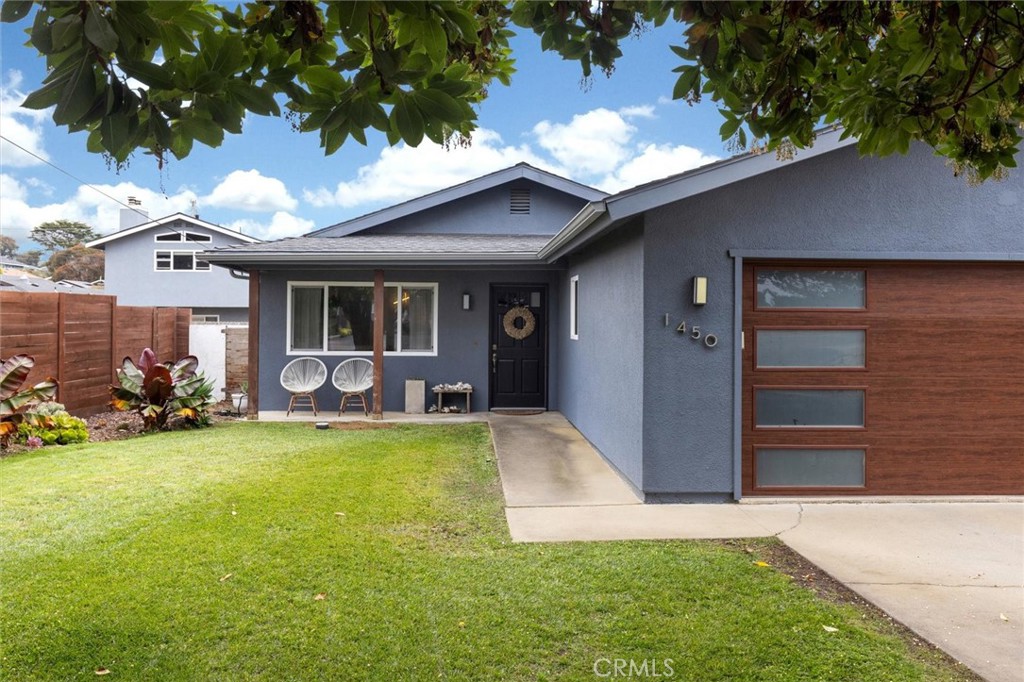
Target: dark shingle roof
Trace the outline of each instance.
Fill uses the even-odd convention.
[[[361,235],[342,237],[301,237],[263,243],[223,247],[203,252],[203,258],[215,264],[229,264],[281,262],[329,262],[333,264],[387,262],[468,262],[539,261],[536,254],[551,238],[547,235],[436,234],[393,234],[389,235]]]

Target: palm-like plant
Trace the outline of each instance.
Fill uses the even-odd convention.
[[[118,385],[111,386],[112,401],[111,406],[120,411],[137,411],[143,418],[147,430],[158,430],[164,428],[170,414],[176,414],[197,425],[205,422],[209,408],[217,403],[213,395],[213,382],[206,379],[202,373],[197,373],[198,359],[193,355],[186,356],[173,363],[158,363],[154,352],[147,347],[142,353],[137,364],[129,357],[125,357],[116,373]]]
[[[58,382],[51,377],[29,388],[22,388],[34,364],[34,357],[19,353],[7,359],[0,366],[0,445],[6,446],[11,436],[17,432],[18,425],[26,418],[24,411],[38,403],[54,399],[58,388]]]

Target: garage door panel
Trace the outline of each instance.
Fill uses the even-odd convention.
[[[746,264],[744,275],[744,334],[742,411],[743,419],[743,494],[1024,494],[1024,266],[1020,264],[890,263]],[[791,310],[754,308],[755,268],[865,270],[865,310]],[[810,329],[865,328],[866,360],[864,368],[761,368],[756,366],[756,330],[773,328]],[[845,389],[861,387],[865,390],[865,419],[863,428],[805,427],[799,408],[808,411],[807,423],[818,413],[796,399],[793,407],[772,416],[768,422],[787,423],[791,415],[796,426],[755,427],[756,389],[770,388]],[[757,488],[755,452],[767,448],[792,448],[791,454],[772,453],[775,468],[762,468],[775,481],[838,480],[827,458],[828,449],[865,448],[863,488]],[[776,336],[772,358],[814,355],[803,346],[787,351]],[[792,454],[800,448],[811,448],[811,455]],[[816,357],[835,357],[821,349]],[[806,345],[808,337],[794,341]]]

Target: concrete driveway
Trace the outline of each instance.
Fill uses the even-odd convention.
[[[526,417],[489,417],[506,501],[506,516],[514,542],[529,542],[760,537],[775,536],[913,630],[992,682],[1024,682],[1024,500],[1017,498],[980,502],[949,501],[829,502],[780,501],[773,503],[644,505],[581,435],[558,413]]]

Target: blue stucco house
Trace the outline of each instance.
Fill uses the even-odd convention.
[[[194,319],[213,322],[244,322],[248,320],[248,284],[225,269],[212,267],[206,262],[195,257],[196,253],[212,248],[259,243],[258,239],[187,214],[177,213],[150,221],[143,211],[122,208],[120,230],[90,242],[87,246],[105,251],[105,293],[117,296],[119,306],[192,307]]]
[[[371,305],[375,275],[384,278],[384,406],[385,410],[402,410],[404,379],[420,376],[430,384],[462,380],[475,385],[474,408],[536,408],[561,411],[646,501],[724,501],[760,495],[1024,494],[1024,175],[972,188],[922,146],[905,156],[861,159],[851,141],[830,130],[820,134],[814,147],[782,162],[769,154],[736,157],[610,196],[524,164],[300,237],[210,250],[203,255],[212,264],[249,271],[251,300],[251,375],[259,411],[285,410],[289,397],[277,379],[284,365],[297,356],[317,356],[331,369],[347,357],[372,354]],[[335,405],[339,396],[328,381],[320,394],[321,405]]]

